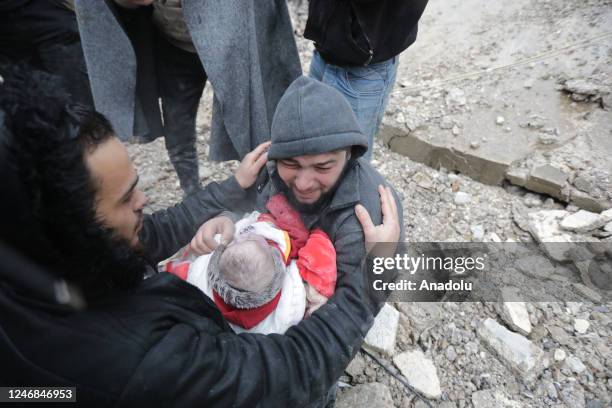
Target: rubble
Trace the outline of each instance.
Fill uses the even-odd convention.
[[[393,358],[394,363],[411,386],[428,398],[433,399],[439,398],[441,394],[440,384],[435,366],[431,360],[426,357],[422,351],[416,349],[412,351],[407,351],[398,355]]]
[[[393,401],[389,388],[383,384],[375,382],[356,386],[342,392],[338,395],[335,403],[335,407],[340,408],[369,408],[373,407],[390,408],[394,407]]]
[[[380,352],[388,356],[392,356],[394,354],[394,350],[399,321],[399,312],[394,308],[388,304],[385,304],[376,317],[373,325],[365,337],[364,345],[365,347],[375,351]]]
[[[584,78],[603,87],[610,76],[609,54],[612,44],[604,42],[550,59],[502,71],[490,71],[484,76],[435,85],[439,81],[518,60],[607,30],[612,17],[606,0],[489,2],[486,8],[474,8],[470,1],[429,2],[419,28],[419,40],[400,57],[397,80],[373,152],[372,164],[403,197],[404,223],[407,239],[412,242],[452,241],[463,242],[479,238],[481,225],[485,241],[533,242],[587,240],[610,243],[610,237],[593,235],[612,231],[612,222],[585,234],[562,229],[561,221],[581,209],[599,214],[612,206],[611,129],[608,94],[602,94],[601,102],[591,101],[590,96],[577,103],[563,89],[568,79]],[[532,332],[527,335],[492,303],[393,303],[400,314],[394,349],[395,357],[420,349],[432,366],[441,392],[433,405],[447,408],[468,406],[492,399],[498,407],[511,402],[525,406],[610,406],[612,354],[608,345],[612,332],[612,308],[600,287],[585,283],[569,255],[561,253],[549,260],[553,270],[528,268],[507,278],[529,276],[541,291],[568,290],[585,301],[580,308],[561,302],[524,302]],[[183,197],[161,138],[149,144],[127,146],[141,177],[142,189],[150,198],[146,213],[174,205]],[[538,380],[529,387],[503,357],[487,351],[490,346],[477,333],[482,319],[498,317],[510,330],[544,352]],[[347,392],[368,383],[385,386],[396,407],[423,406],[405,387],[370,359],[358,352],[341,379],[353,387],[339,391],[339,405]],[[197,142],[202,183],[225,180],[236,168],[237,162],[214,163],[207,160],[213,87],[206,86],[197,121]],[[312,43],[302,37],[309,2],[290,0],[302,8],[292,12],[303,71],[308,72]],[[549,165],[568,177],[551,178],[552,195],[529,190],[525,186],[534,182],[533,171]],[[588,320],[589,326],[583,335],[574,329],[576,319]],[[571,354],[587,368],[579,372],[579,364],[565,365]],[[547,33],[528,43],[523,40],[542,30]],[[505,118],[502,125],[495,124],[497,115]],[[580,30],[564,29],[580,22]],[[378,395],[376,390],[366,388],[366,394]],[[382,355],[391,367],[394,359]],[[477,150],[470,147],[472,140],[478,144]],[[457,33],[449,39],[447,29]]]
[[[488,347],[507,365],[527,382],[533,381],[543,369],[543,352],[527,339],[520,335],[512,332],[497,323],[494,319],[487,318],[478,327],[477,332],[481,340]]]
[[[583,210],[577,212],[567,216],[561,221],[560,225],[563,229],[580,233],[586,233],[602,227],[612,220],[612,217],[608,217],[602,213],[602,215]]]
[[[506,324],[512,329],[526,336],[530,334],[532,330],[532,326],[530,320],[528,311],[525,302],[516,301],[520,298],[519,289],[514,287],[506,287],[502,289],[502,301],[500,315]]]

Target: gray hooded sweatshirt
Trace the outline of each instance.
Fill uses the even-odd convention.
[[[276,160],[303,155],[313,155],[351,147],[352,153],[335,191],[328,201],[321,206],[315,214],[301,214],[306,227],[310,229],[317,227],[322,229],[330,236],[337,253],[338,285],[344,274],[356,271],[365,256],[365,246],[363,230],[355,214],[354,208],[359,202],[367,209],[375,225],[382,223],[382,217],[378,185],[389,186],[384,178],[366,161],[360,158],[367,149],[367,138],[361,131],[350,105],[338,91],[325,84],[302,75],[290,85],[280,100],[273,119],[271,134],[272,143],[268,156],[270,161],[256,183],[248,192],[249,198],[233,210],[247,211],[255,208],[262,211],[270,197],[287,189],[276,171]],[[393,190],[399,213],[399,219],[403,220],[402,205],[397,193]],[[400,241],[404,241],[404,227],[401,221]]]

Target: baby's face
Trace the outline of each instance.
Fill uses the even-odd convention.
[[[258,235],[252,234],[247,234],[242,236],[238,236],[232,241],[221,255],[219,262],[221,276],[228,284],[237,289],[252,292],[259,292],[265,290],[271,283],[274,277],[275,267],[272,249],[264,238]]]

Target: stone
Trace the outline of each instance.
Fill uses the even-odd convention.
[[[446,100],[446,104],[450,107],[459,106],[464,106],[467,102],[464,91],[458,88],[453,88],[449,90],[445,100]]]
[[[532,212],[528,214],[528,228],[533,237],[539,242],[545,242],[553,237],[565,235],[569,240],[569,235],[563,233],[560,228],[559,222],[570,214],[570,213],[564,210],[544,210],[542,211]]]
[[[457,354],[454,347],[452,345],[448,347],[445,352],[447,359],[451,362],[455,361],[456,357],[457,359]]]
[[[571,94],[575,94],[587,96],[592,96],[599,95],[606,92],[602,88],[602,86],[588,79],[580,78],[575,79],[571,79],[566,81],[563,87],[565,91]]]
[[[501,390],[491,390],[483,390],[474,392],[471,397],[472,403],[475,408],[518,408],[523,406],[520,402],[511,400],[508,399]]]
[[[501,126],[502,125],[505,123],[505,118],[502,116],[497,116],[496,120],[496,124]]]
[[[528,230],[538,243],[540,243],[542,248],[549,257],[557,261],[562,262],[569,260],[568,256],[566,253],[570,246],[566,244],[572,242],[572,237],[568,234],[562,231],[559,224],[562,219],[569,215],[569,212],[562,210],[545,210],[529,213],[527,225]]]
[[[388,387],[383,384],[375,382],[355,386],[339,394],[335,403],[335,407],[340,408],[369,408],[374,407],[393,408],[394,405],[391,393]]]
[[[528,276],[533,277],[537,279],[547,279],[555,273],[555,268],[549,260],[543,256],[533,255],[526,257],[522,257],[515,262],[515,268],[522,273]]]
[[[485,232],[484,229],[485,228],[481,225],[474,225],[470,227],[470,228],[472,235],[473,240],[476,241],[480,242],[483,240]]]
[[[553,356],[554,360],[559,362],[565,360],[566,356],[566,352],[562,349],[556,349]]]
[[[609,220],[605,217],[599,214],[583,210],[569,215],[562,220],[560,224],[561,228],[570,231],[581,233],[586,233],[604,226]]]
[[[428,398],[433,399],[440,398],[441,394],[440,384],[436,368],[431,359],[427,358],[421,350],[416,349],[412,351],[407,351],[397,355],[393,359],[394,363],[411,386]]]
[[[376,317],[373,325],[367,334],[364,342],[364,346],[369,349],[382,353],[389,356],[392,356],[394,352],[396,338],[399,325],[399,312],[394,308],[388,304],[385,304]]]
[[[480,143],[479,142],[474,140],[470,142],[470,148],[473,149],[478,149],[480,147]]]
[[[567,332],[562,328],[558,326],[550,326],[549,325],[548,330],[551,336],[555,342],[561,345],[566,345],[570,343],[570,338]]]
[[[574,322],[574,329],[577,333],[581,334],[585,334],[589,328],[590,324],[587,320],[583,319],[575,319]]]
[[[471,201],[471,195],[467,193],[461,191],[457,191],[459,192],[455,193],[454,200],[455,204],[460,205],[469,204]]]
[[[358,353],[349,364],[345,370],[345,372],[353,378],[364,373],[366,365],[364,358]]]
[[[530,175],[525,185],[526,188],[536,192],[548,194],[554,197],[560,198],[564,198],[560,191],[565,185],[568,178],[568,175],[561,170],[551,165],[547,164],[546,165],[540,166],[531,171]]]
[[[565,361],[565,363],[569,369],[573,372],[577,374],[579,374],[586,370],[586,366],[584,365],[580,359],[575,356],[569,356]]]
[[[502,299],[501,312],[500,314],[502,318],[508,325],[512,329],[524,335],[529,335],[533,329],[529,318],[529,314],[525,302],[517,301],[520,298],[519,289],[515,287],[504,287],[501,292]]]
[[[573,180],[573,185],[580,190],[587,193],[591,193],[593,190],[593,186],[589,180],[582,176],[578,176]]]
[[[419,186],[426,189],[430,189],[433,187],[433,183],[431,179],[428,175],[421,172],[417,172],[412,178],[417,184]]]
[[[543,351],[533,344],[530,340],[519,334],[510,331],[491,318],[487,318],[481,323],[477,329],[477,333],[482,342],[497,355],[504,364],[512,370],[527,383],[532,382],[544,368],[543,360],[544,356]]]
[[[452,129],[451,131],[454,136],[458,136],[460,134],[460,130],[458,126],[457,125],[453,125]]]

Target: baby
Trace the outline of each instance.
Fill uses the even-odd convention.
[[[323,231],[315,230],[309,233],[304,226],[297,212],[290,207],[284,196],[279,195],[271,198],[267,206],[270,213],[263,214],[252,212],[236,223],[235,237],[227,246],[221,244],[210,254],[201,256],[188,265],[180,261],[174,261],[166,265],[166,271],[176,274],[199,288],[212,299],[231,326],[236,332],[283,333],[291,326],[296,324],[324,304],[334,291],[336,279],[336,268],[335,251],[331,242]]]

